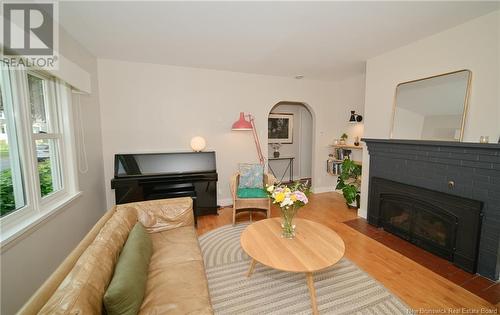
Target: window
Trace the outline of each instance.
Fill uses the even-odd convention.
[[[59,132],[56,106],[56,101],[54,95],[54,81],[44,77],[38,76],[33,73],[27,73],[29,99],[31,114],[31,121],[33,132],[33,140],[35,145],[39,183],[41,196],[44,197],[63,188],[61,182],[60,155],[58,148],[61,137]]]
[[[8,230],[49,213],[62,203],[73,197],[77,193],[76,174],[74,167],[73,137],[71,125],[70,90],[68,85],[44,73],[28,70],[9,70],[1,63],[0,95],[0,222],[3,230]]]

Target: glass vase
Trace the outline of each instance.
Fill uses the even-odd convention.
[[[281,212],[281,217],[282,221],[281,223],[282,233],[282,237],[288,239],[293,239],[295,236],[295,227],[296,227],[293,223],[293,219],[296,213],[295,209],[282,209]]]

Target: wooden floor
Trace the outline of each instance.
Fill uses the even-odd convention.
[[[467,290],[493,304],[500,304],[500,283],[488,279],[477,274],[473,274],[465,271],[459,268],[448,261],[412,244],[407,241],[381,229],[368,224],[364,218],[360,217],[356,219],[343,222],[352,228],[365,235],[404,255],[414,261]]]
[[[345,256],[362,269],[368,273],[420,314],[426,314],[437,313],[442,314],[485,313],[494,314],[498,313],[498,307],[475,295],[451,281],[443,277],[415,261],[396,251],[391,249],[373,238],[360,232],[344,223],[358,218],[356,210],[348,209],[341,195],[334,193],[324,193],[311,195],[309,204],[298,211],[298,217],[315,221],[324,224],[336,231],[344,240],[346,247]],[[224,208],[219,211],[219,216],[206,216],[198,218],[198,235],[232,222],[232,208]],[[237,221],[246,221],[250,218],[246,213],[238,214]],[[279,216],[279,208],[272,208],[272,216]],[[254,221],[265,217],[261,214],[253,214]]]

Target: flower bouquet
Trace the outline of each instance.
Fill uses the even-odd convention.
[[[310,192],[308,185],[298,182],[296,182],[288,186],[284,184],[271,185],[266,187],[267,192],[273,203],[279,205],[281,210],[282,224],[282,237],[292,239],[295,235],[295,226],[293,223],[293,219],[299,208],[308,203],[308,196]]]

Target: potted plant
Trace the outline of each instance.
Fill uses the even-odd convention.
[[[338,176],[336,189],[341,190],[349,208],[359,208],[360,197],[361,175],[361,167],[353,161],[349,159],[345,159],[341,165],[341,172],[339,176]]]
[[[340,145],[345,145],[346,143],[346,139],[347,141],[348,135],[345,133],[343,133],[340,138]]]

